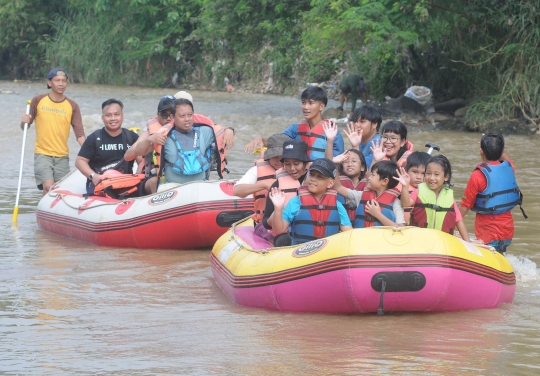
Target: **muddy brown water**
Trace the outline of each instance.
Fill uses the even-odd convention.
[[[16,192],[22,138],[19,123],[26,101],[37,94],[46,92],[45,83],[17,83],[0,81],[0,89],[17,92],[13,94],[0,94],[0,148],[3,176],[0,206],[0,374],[210,374],[249,375],[272,374],[538,374],[540,370],[540,280],[538,270],[538,217],[540,213],[540,170],[537,164],[540,141],[539,137],[507,136],[507,151],[516,163],[518,182],[525,196],[525,206],[529,219],[524,221],[518,209],[514,209],[516,232],[508,257],[515,269],[518,281],[514,302],[496,309],[446,313],[393,313],[380,317],[373,315],[340,316],[271,312],[237,306],[226,297],[212,279],[208,250],[179,251],[106,248],[73,241],[38,230],[34,209],[40,197],[33,180],[33,147],[35,135],[32,127],[28,134],[18,226],[14,227],[11,221]],[[193,91],[195,110],[221,124],[236,127],[236,145],[229,155],[230,179],[238,178],[253,164],[254,156],[243,153],[243,144],[262,131],[268,135],[280,131],[300,118],[300,101],[294,97],[234,93],[230,94]],[[155,111],[160,96],[173,93],[163,89],[69,84],[66,94],[80,104],[87,134],[102,126],[100,119],[101,102],[111,97],[121,99],[125,105],[125,126],[142,126]],[[452,163],[456,197],[460,197],[470,173],[479,160],[477,143],[480,134],[434,131],[431,125],[410,128],[410,139],[421,151],[425,142],[436,142]],[[79,148],[72,133],[69,142],[72,167]],[[473,215],[466,216],[469,233],[473,231]]]

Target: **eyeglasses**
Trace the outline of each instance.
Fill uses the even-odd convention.
[[[348,159],[350,160],[347,160],[343,162],[342,161],[342,165],[356,164],[360,162],[359,160],[352,159]]]
[[[398,137],[394,136],[390,137],[386,135],[382,135],[381,138],[383,142],[387,142],[389,141],[393,144],[395,144],[399,139],[400,141],[400,137]]]

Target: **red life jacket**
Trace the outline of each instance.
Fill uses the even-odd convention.
[[[297,133],[300,137],[308,146],[308,155],[312,161],[319,158],[324,158],[325,154],[326,146],[327,142],[324,130],[322,124],[328,120],[324,120],[318,123],[312,130],[307,122],[298,124]]]
[[[374,200],[378,202],[381,208],[381,211],[384,216],[395,222],[396,218],[393,209],[394,203],[399,196],[400,192],[394,188],[387,190],[377,197],[375,191],[367,190],[363,191],[362,197],[360,204],[356,210],[356,216],[354,224],[354,228],[363,228],[377,226],[382,226],[382,224],[375,218],[366,213],[365,206],[368,201]]]
[[[257,182],[264,181],[270,181],[270,184],[273,184],[276,180],[276,170],[271,166],[269,162],[264,160],[261,153],[261,159],[257,160],[255,164],[257,168]],[[264,189],[254,193],[254,210],[255,212],[252,216],[253,220],[257,223],[261,222],[263,218],[266,201],[268,194],[268,189]]]
[[[116,199],[123,199],[138,192],[142,181],[144,180],[145,176],[144,174],[123,174],[119,175],[105,175],[95,187],[94,190],[94,195]]]
[[[363,191],[366,187],[367,182],[363,179],[359,181],[359,183],[355,186],[352,180],[348,176],[344,175],[340,175],[340,184],[346,188],[358,191]],[[345,205],[346,199],[340,195],[338,195],[338,201],[342,203],[345,207],[352,224],[354,222],[356,215],[356,208],[347,208]]]
[[[337,204],[337,191],[333,189],[329,189],[325,192],[320,201],[305,187],[300,187],[298,193],[301,204],[300,208],[291,225],[291,234],[294,244],[298,244],[340,233],[340,219]]]

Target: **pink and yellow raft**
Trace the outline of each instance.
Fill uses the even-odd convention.
[[[348,231],[330,237],[291,247],[270,248],[267,242],[253,234],[253,221],[246,220],[234,226],[215,243],[211,256],[212,272],[217,283],[230,299],[240,305],[289,312],[310,312],[339,314],[399,311],[450,311],[493,308],[503,303],[512,303],[517,282],[512,267],[505,257],[492,249],[476,246],[441,231],[411,227],[400,228],[378,227]]]

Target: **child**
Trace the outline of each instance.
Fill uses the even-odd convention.
[[[291,245],[299,244],[335,234],[352,229],[351,224],[346,211],[342,204],[337,201],[337,194],[333,187],[336,174],[334,163],[330,159],[322,158],[314,161],[310,167],[308,175],[304,181],[305,187],[301,187],[298,191],[299,196],[291,198],[285,207],[285,196],[283,192],[274,187],[269,195],[274,205],[273,229],[277,233],[285,233],[290,224]]]
[[[381,137],[378,132],[382,121],[382,116],[376,108],[370,105],[364,105],[354,111],[347,127],[349,131],[343,130],[348,137],[352,147],[356,149],[357,147],[365,158],[367,167],[372,165],[373,155],[371,148],[374,142],[379,141]]]
[[[377,162],[381,160],[391,160],[396,162],[399,167],[405,167],[407,158],[413,152],[413,144],[407,140],[407,128],[402,122],[394,120],[396,121],[390,121],[383,125],[381,132],[381,138],[378,142],[374,142],[371,148],[373,155],[373,162]]]
[[[396,162],[391,161],[381,161],[374,164],[371,170],[371,174],[367,181],[366,190],[362,191],[357,191],[346,188],[340,184],[340,182],[337,178],[335,186],[338,193],[346,198],[348,207],[356,207],[354,226],[356,228],[361,228],[375,226],[403,226],[405,222],[402,205],[398,199],[399,193],[395,188],[398,183],[393,177],[397,168]],[[334,163],[340,163],[350,158],[350,153],[348,152],[334,158]]]
[[[321,114],[327,103],[327,98],[326,94],[322,88],[314,86],[310,86],[302,92],[301,97],[302,103],[301,107],[305,120],[301,123],[292,125],[282,132],[293,139],[306,141],[308,148],[308,155],[312,161],[325,157],[330,159],[344,152],[344,145],[342,136],[338,133],[333,142],[328,142],[322,125],[331,121],[323,119]],[[257,137],[246,145],[244,149],[247,152],[258,147],[266,146],[266,139],[261,137]]]
[[[438,155],[431,158],[426,167],[425,182],[418,185],[418,194],[410,218],[410,224],[415,226],[436,229],[452,234],[454,233],[454,229],[457,228],[463,240],[470,242],[469,236],[461,215],[455,202],[453,193],[451,179],[452,172],[450,163],[446,157],[442,155]]]
[[[402,186],[400,190],[402,192],[400,197],[401,203],[404,209],[406,223],[408,223],[412,209],[418,195],[418,185],[424,182],[426,165],[431,158],[431,155],[425,152],[420,152],[416,151],[416,152],[411,153],[407,159],[406,168],[400,167],[397,172],[398,178],[394,178],[401,182]]]
[[[356,149],[349,149],[349,158],[338,165],[339,179],[342,186],[346,188],[358,191],[363,191],[366,187],[366,181],[364,177],[366,173],[366,164],[363,153]],[[350,219],[354,222],[356,215],[356,206],[350,207],[346,206],[347,211]],[[342,195],[338,195],[338,201],[345,204],[345,199]]]
[[[507,247],[511,244],[514,233],[514,225],[511,210],[516,204],[521,206],[522,196],[516,182],[513,163],[504,151],[504,138],[500,133],[491,132],[482,136],[480,143],[480,153],[483,163],[477,165],[470,178],[465,189],[460,208],[463,217],[471,210],[477,212],[475,220],[475,236],[486,244],[492,246],[498,251],[504,254]],[[525,214],[522,208],[523,216],[527,218]],[[492,197],[485,196],[492,195]]]

